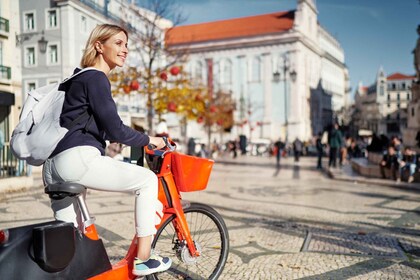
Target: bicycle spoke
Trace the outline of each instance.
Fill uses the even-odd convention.
[[[190,256],[188,248],[183,240],[178,240],[178,236],[174,223],[176,220],[174,216],[167,222],[157,237],[157,241],[153,247],[164,256],[170,257],[173,262],[172,266],[168,271],[154,275],[152,279],[215,279],[220,273],[225,263],[227,257],[228,247],[227,230],[219,214],[209,207],[201,204],[192,203],[191,207],[185,210],[185,216],[193,241],[201,256],[195,257]]]

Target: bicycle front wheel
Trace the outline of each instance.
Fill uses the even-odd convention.
[[[179,240],[174,224],[177,218],[174,214],[159,229],[151,246],[161,255],[172,259],[172,267],[167,271],[148,276],[147,279],[195,279],[217,279],[221,274],[226,262],[229,251],[229,240],[227,228],[220,214],[211,207],[200,203],[191,203],[190,207],[184,209],[185,216],[190,230],[191,235],[197,249],[200,253],[200,257],[192,257],[189,252],[184,240]]]

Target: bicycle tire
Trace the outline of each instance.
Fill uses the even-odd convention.
[[[186,218],[193,240],[200,249],[200,256],[192,259],[188,252],[187,256],[188,260],[184,261],[181,256],[187,254],[188,250],[185,246],[176,243],[177,237],[172,221],[177,219],[175,215],[171,216],[159,229],[151,246],[161,255],[172,259],[172,267],[167,271],[147,276],[148,280],[191,279],[197,280],[200,279],[208,279],[213,280],[218,278],[222,272],[227,260],[229,249],[229,239],[228,230],[221,215],[211,207],[207,205],[199,203],[192,203],[189,207],[184,210]]]

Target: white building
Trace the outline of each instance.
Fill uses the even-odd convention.
[[[359,86],[355,96],[355,105],[357,109],[355,120],[356,129],[367,129],[378,135],[383,134],[389,137],[395,135],[401,137],[403,132],[407,127],[407,109],[412,98],[411,87],[414,76],[397,73],[386,76],[385,71],[380,67],[377,76],[376,81],[368,87]]]
[[[186,67],[193,77],[206,83],[216,91],[232,92],[237,104],[235,119],[237,124],[232,131],[232,137],[243,134],[251,138],[267,138],[273,140],[287,137],[290,141],[297,137],[303,140],[307,140],[331,123],[335,117],[334,112],[339,111],[344,105],[348,88],[348,74],[344,58],[344,52],[337,40],[318,24],[318,12],[314,0],[298,0],[296,10],[190,25],[176,27],[167,32],[167,42],[173,50],[181,52],[186,51],[190,54]],[[188,129],[188,136],[205,137],[197,134],[197,124],[191,123]]]

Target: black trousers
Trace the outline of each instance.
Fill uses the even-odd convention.
[[[332,167],[336,167],[337,163],[336,164],[337,160],[337,156],[338,148],[332,147],[330,147],[329,156],[329,167],[334,166]]]

